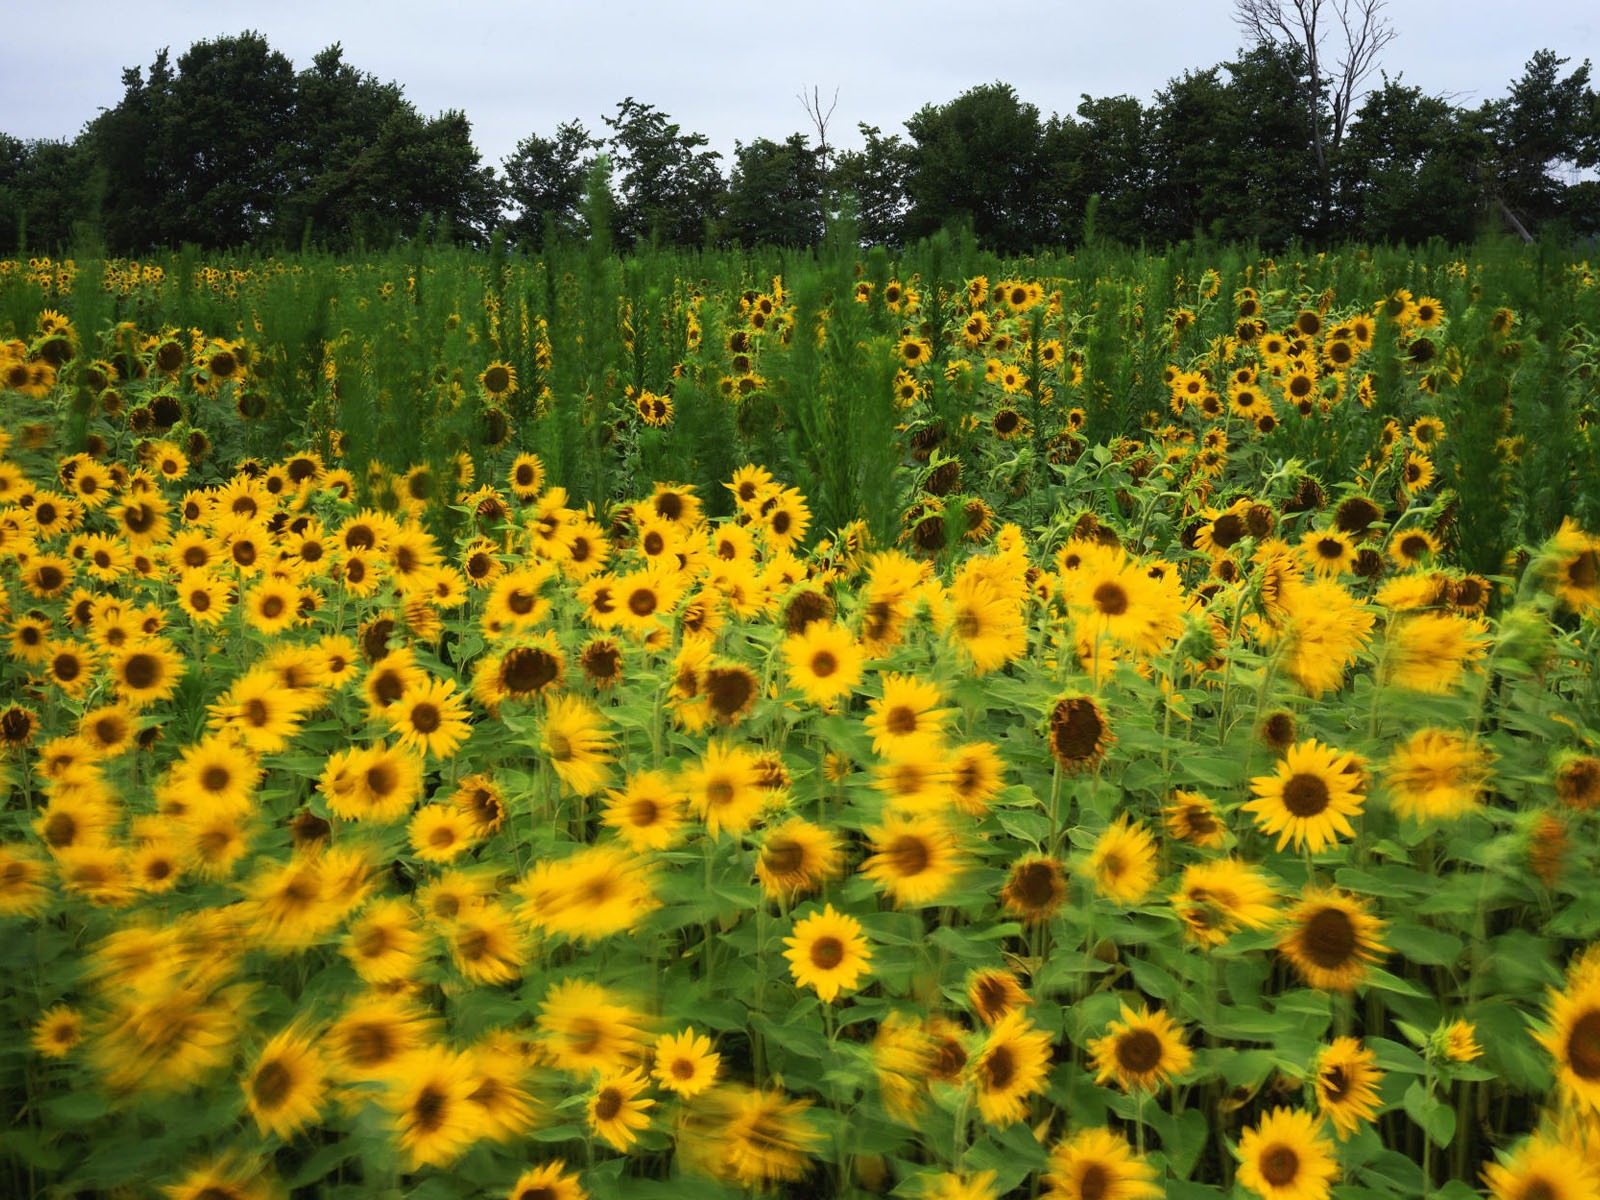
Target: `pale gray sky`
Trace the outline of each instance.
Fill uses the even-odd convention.
[[[924,102],[944,102],[975,85],[1002,79],[1045,114],[1072,112],[1081,96],[1133,95],[1146,103],[1170,78],[1229,59],[1242,44],[1230,0],[1058,0],[1048,3],[923,0],[916,5],[867,0],[650,2],[646,0],[422,2],[418,0],[282,0],[269,4],[214,0],[146,0],[136,5],[60,0],[52,4],[9,5],[5,23],[10,51],[0,78],[0,131],[22,138],[71,138],[101,109],[119,102],[123,67],[146,66],[164,45],[175,59],[195,41],[255,29],[299,68],[336,40],[353,66],[399,84],[422,113],[464,109],[484,160],[497,166],[529,132],[550,136],[561,121],[577,118],[596,133],[626,95],[650,103],[730,156],[736,139],[782,138],[809,125],[795,93],[816,84],[826,101],[839,89],[829,140],[855,145],[858,121],[895,133]],[[1592,0],[1390,0],[1386,12],[1399,33],[1380,61],[1390,75],[1467,105],[1503,95],[1535,51],[1547,47],[1578,62],[1600,60],[1600,2]]]

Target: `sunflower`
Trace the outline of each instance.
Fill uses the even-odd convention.
[[[1300,546],[1300,556],[1317,575],[1323,577],[1334,577],[1351,569],[1355,562],[1356,550],[1348,535],[1336,528],[1308,531],[1302,539]]]
[[[527,957],[523,944],[524,939],[510,913],[493,901],[467,907],[458,917],[448,935],[448,945],[452,960],[463,977],[477,985],[496,985],[514,983],[520,979]]]
[[[58,1059],[67,1057],[83,1039],[83,1017],[81,1012],[66,1005],[58,1004],[46,1011],[34,1024],[30,1041],[35,1051],[45,1057]]]
[[[1257,798],[1241,806],[1243,811],[1254,813],[1257,825],[1269,835],[1278,834],[1277,850],[1282,850],[1291,843],[1315,855],[1335,843],[1339,833],[1353,838],[1355,831],[1348,818],[1360,814],[1365,799],[1359,790],[1359,781],[1352,772],[1353,756],[1310,739],[1288,749],[1275,775],[1252,778],[1251,787]]]
[[[1013,863],[999,896],[1006,912],[1019,918],[1025,926],[1049,921],[1060,909],[1066,898],[1067,884],[1059,861],[1049,856],[1036,854],[1026,856]]]
[[[1114,739],[1103,711],[1095,699],[1084,695],[1066,695],[1057,700],[1050,715],[1048,736],[1051,752],[1064,769],[1070,772],[1084,771],[1096,766],[1103,760],[1106,750]]]
[[[326,1067],[316,1047],[318,1036],[315,1031],[301,1025],[291,1025],[271,1039],[264,1047],[243,1084],[247,1108],[263,1135],[270,1131],[286,1141],[315,1122],[327,1094]]]
[[[984,1024],[991,1027],[1008,1015],[1032,1003],[1015,974],[1008,970],[990,968],[975,971],[968,977],[966,995],[973,1010]]]
[[[1162,1011],[1152,1012],[1142,1005],[1138,1013],[1123,1003],[1119,1020],[1111,1022],[1105,1036],[1089,1041],[1088,1046],[1097,1075],[1096,1082],[1103,1085],[1114,1080],[1124,1091],[1144,1090],[1154,1092],[1189,1070],[1194,1055],[1183,1040],[1182,1028]]]
[[[714,837],[723,832],[735,835],[743,834],[755,824],[767,802],[767,798],[760,785],[762,778],[756,753],[743,746],[720,741],[709,743],[698,765],[683,772],[683,788],[690,802]]]
[[[1185,869],[1172,902],[1189,938],[1205,947],[1222,945],[1233,933],[1242,928],[1261,929],[1269,927],[1279,919],[1277,890],[1265,874],[1255,867],[1237,860],[1224,858],[1189,865]]]
[[[1322,1050],[1312,1065],[1312,1081],[1320,1112],[1332,1121],[1339,1137],[1346,1137],[1356,1132],[1363,1122],[1370,1122],[1376,1117],[1381,1105],[1377,1090],[1385,1074],[1376,1065],[1376,1053],[1363,1047],[1357,1038],[1340,1036]]]
[[[501,361],[495,361],[490,363],[477,378],[486,394],[493,400],[498,400],[515,393],[517,389],[517,376],[515,368],[511,364]]]
[[[1383,682],[1405,690],[1434,695],[1448,695],[1457,688],[1466,674],[1483,658],[1490,644],[1488,625],[1482,618],[1437,612],[1411,612],[1390,624],[1389,642],[1383,657]]]
[[[861,872],[891,896],[897,907],[938,904],[952,887],[966,865],[954,835],[937,817],[889,815],[881,825],[867,830],[874,853],[861,865]]]
[[[1199,791],[1175,790],[1162,813],[1165,826],[1171,836],[1190,845],[1204,849],[1218,849],[1227,842],[1229,835],[1227,825],[1222,819],[1214,800]]]
[[[542,1001],[537,1021],[546,1054],[557,1068],[583,1077],[592,1072],[617,1073],[627,1069],[642,1056],[644,1038],[643,1017],[597,984],[581,979],[571,979],[552,985]]]
[[[783,642],[783,652],[791,685],[798,688],[810,703],[826,708],[847,695],[861,680],[864,661],[864,652],[846,628],[831,621],[809,622],[801,633],[788,635]]]
[[[815,912],[797,921],[792,936],[782,939],[788,948],[785,952],[796,986],[813,986],[823,1003],[834,1001],[842,989],[856,989],[862,975],[868,973],[872,953],[859,922],[852,917],[838,912],[829,903],[820,914]]]
[[[1600,1200],[1600,1173],[1579,1147],[1563,1141],[1552,1141],[1537,1133],[1520,1144],[1512,1154],[1502,1156],[1502,1162],[1485,1164],[1483,1178],[1493,1200]]]
[[[121,700],[136,708],[152,702],[169,698],[187,669],[185,662],[175,649],[163,639],[153,637],[129,642],[111,656],[110,674]]]
[[[812,1150],[823,1137],[804,1116],[812,1101],[791,1099],[781,1092],[729,1085],[705,1093],[694,1115],[690,1118],[678,1143],[679,1154],[692,1146],[691,1161],[723,1180],[759,1191],[769,1191],[773,1184],[796,1181],[806,1173]]]
[[[1534,569],[1547,581],[1562,604],[1581,615],[1600,605],[1600,538],[1585,534],[1570,517],[1565,517],[1555,535],[1546,543]]]
[[[412,1054],[431,1042],[435,1036],[434,1019],[405,995],[368,994],[356,997],[347,1004],[338,1018],[329,1026],[323,1041],[339,1079],[348,1082],[385,1080],[405,1068]]]
[[[1158,858],[1154,839],[1147,828],[1124,813],[1098,837],[1083,867],[1098,894],[1120,905],[1129,906],[1139,904],[1154,886],[1159,876]]]
[[[284,689],[276,673],[266,669],[256,668],[239,677],[209,709],[213,729],[235,737],[255,753],[273,753],[283,750],[297,733],[305,713],[306,700],[303,694]]]
[[[588,942],[633,929],[657,905],[652,874],[647,862],[613,842],[584,847],[562,861],[538,863],[517,887],[524,898],[521,915],[535,929]]]
[[[954,710],[942,706],[943,697],[936,685],[899,672],[882,676],[883,696],[868,702],[869,714],[862,722],[873,735],[873,751],[893,760],[924,759],[937,754],[944,727]]]
[[[1239,1183],[1266,1200],[1328,1200],[1331,1181],[1337,1176],[1339,1168],[1333,1145],[1323,1137],[1320,1121],[1305,1111],[1280,1107],[1265,1116],[1258,1126],[1244,1130],[1236,1152],[1241,1160],[1238,1172]]]
[[[653,1075],[660,1085],[684,1098],[690,1098],[704,1091],[715,1083],[722,1057],[714,1051],[710,1039],[690,1028],[678,1033],[664,1036],[655,1043]]]
[[[1476,1039],[1476,1028],[1472,1023],[1463,1019],[1456,1019],[1446,1025],[1441,1025],[1435,1036],[1439,1055],[1446,1061],[1456,1063],[1469,1063],[1482,1056],[1482,1048]]]
[[[995,1024],[981,1047],[966,1066],[975,1088],[980,1111],[985,1121],[997,1127],[1005,1127],[1023,1118],[1027,1111],[1026,1098],[1044,1089],[1051,1063],[1052,1047],[1050,1034],[1035,1028],[1021,1012],[1012,1012]]]
[[[1600,972],[1590,971],[1570,980],[1567,991],[1550,990],[1547,1005],[1545,1031],[1537,1035],[1539,1041],[1554,1058],[1556,1082],[1561,1094],[1575,1106],[1588,1111],[1600,1111]]]
[[[677,837],[683,822],[683,793],[662,771],[644,770],[630,774],[623,789],[607,791],[608,800],[602,818],[606,825],[617,830],[635,852],[667,849]]]
[[[243,611],[248,624],[260,633],[270,636],[280,633],[294,625],[299,617],[298,606],[299,590],[295,584],[284,578],[266,577],[245,595]]]
[[[161,1193],[165,1200],[275,1200],[282,1195],[282,1190],[275,1177],[263,1162],[232,1151],[204,1164],[188,1169],[179,1182],[162,1188]]]
[[[1585,811],[1600,808],[1600,756],[1567,752],[1559,756],[1554,767],[1554,783],[1557,799],[1567,807]],[[0,715],[0,726],[4,725],[4,718]]]
[[[384,710],[383,716],[399,736],[397,744],[407,749],[430,754],[440,759],[452,756],[470,732],[467,710],[453,680],[428,678],[414,686],[408,687],[399,699]]]
[[[1471,737],[1452,731],[1427,728],[1417,732],[1390,755],[1383,776],[1393,808],[1402,818],[1419,821],[1459,818],[1475,808],[1490,779],[1493,755]]]
[[[976,571],[963,570],[948,589],[944,604],[935,608],[935,621],[940,631],[950,637],[977,675],[987,674],[1021,657],[1027,650],[1027,630],[1022,611],[1023,593],[1005,591],[993,580]]]
[[[474,1082],[470,1056],[439,1046],[428,1046],[408,1055],[387,1079],[388,1087],[382,1101],[392,1114],[400,1148],[407,1153],[412,1171],[428,1165],[445,1167],[453,1163],[480,1134],[479,1122],[470,1099]]]
[[[1297,905],[1284,916],[1287,927],[1277,944],[1281,954],[1286,957],[1309,986],[1322,990],[1351,992],[1364,983],[1368,966],[1388,952],[1381,940],[1383,922],[1370,914],[1364,900],[1340,891],[1309,887]]]
[[[609,767],[613,761],[611,736],[605,729],[600,713],[586,700],[573,696],[556,696],[547,703],[539,747],[546,753],[564,789],[571,794],[589,796],[603,787],[609,775]]]
[[[816,891],[826,880],[836,877],[842,869],[842,853],[836,836],[830,831],[799,818],[793,818],[766,831],[755,863],[755,874],[767,896],[782,903],[792,903],[800,896]]]
[[[506,1196],[506,1200],[588,1200],[588,1195],[582,1187],[579,1177],[566,1172],[565,1160],[556,1159],[541,1166],[524,1171],[513,1184]]]
[[[999,754],[998,747],[988,742],[972,742],[958,746],[950,753],[947,764],[951,777],[950,787],[955,807],[964,814],[981,818],[988,810],[989,803],[999,792],[1004,779],[1005,764]]]
[[[1161,1195],[1161,1189],[1154,1182],[1156,1171],[1135,1154],[1124,1135],[1104,1127],[1083,1130],[1056,1144],[1050,1151],[1048,1166],[1043,1178],[1048,1190],[1044,1193],[1046,1200],[1152,1200]]]
[[[364,982],[376,985],[396,984],[410,977],[421,966],[425,956],[425,938],[416,926],[416,914],[406,900],[387,898],[372,901],[350,925],[341,947],[342,952]]]

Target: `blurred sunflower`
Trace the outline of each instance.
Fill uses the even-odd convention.
[[[1087,1045],[1096,1074],[1096,1082],[1102,1085],[1113,1081],[1126,1092],[1140,1090],[1155,1092],[1189,1070],[1194,1054],[1184,1042],[1182,1028],[1161,1010],[1153,1012],[1142,1005],[1137,1012],[1124,1003],[1120,1010],[1120,1019],[1111,1022],[1104,1037],[1090,1040]]]
[[[1362,1046],[1358,1038],[1340,1037],[1322,1049],[1313,1063],[1311,1078],[1320,1112],[1332,1121],[1339,1137],[1347,1137],[1356,1132],[1364,1122],[1370,1122],[1377,1116],[1381,1103],[1378,1090],[1386,1073],[1376,1066],[1376,1053]]]
[[[1240,1160],[1238,1179],[1242,1185],[1266,1200],[1328,1200],[1331,1182],[1339,1173],[1339,1164],[1333,1145],[1322,1136],[1320,1121],[1305,1111],[1279,1107],[1269,1113],[1255,1126],[1244,1130],[1236,1152]]]
[[[1046,1200],[1153,1200],[1161,1195],[1161,1189],[1154,1182],[1156,1171],[1136,1154],[1124,1135],[1103,1127],[1082,1130],[1052,1147],[1044,1178]]]
[[[1027,1112],[1027,1097],[1043,1090],[1051,1063],[1052,1045],[1049,1033],[1036,1029],[1022,1013],[1013,1011],[995,1024],[980,1048],[967,1065],[981,1114],[990,1125],[1002,1128],[1024,1118]]]
[[[1371,915],[1365,901],[1341,891],[1307,887],[1299,903],[1285,915],[1286,928],[1278,943],[1278,949],[1310,987],[1327,991],[1350,992],[1363,985],[1369,965],[1388,952],[1381,940],[1383,922]]]

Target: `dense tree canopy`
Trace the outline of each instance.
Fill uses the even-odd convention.
[[[1201,235],[1281,246],[1289,242],[1468,240],[1486,231],[1600,236],[1600,105],[1589,70],[1543,49],[1501,97],[1469,110],[1388,77],[1364,93],[1358,89],[1386,42],[1377,0],[1325,0],[1331,12],[1365,14],[1376,22],[1353,69],[1322,42],[1328,27],[1272,19],[1321,7],[1250,0],[1255,41],[1229,62],[1183,73],[1150,99],[1083,96],[1074,113],[1046,115],[1000,80],[918,108],[898,134],[863,123],[854,149],[817,146],[804,134],[739,141],[727,167],[707,139],[633,96],[622,100],[597,134],[575,120],[526,136],[498,170],[481,162],[465,113],[420,114],[400,86],[357,69],[334,43],[299,70],[256,32],[198,42],[176,59],[162,49],[147,68],[123,71],[123,97],[69,141],[24,141],[0,132],[0,245],[34,250],[66,247],[83,232],[119,254],[189,243],[208,249],[313,244],[342,249],[424,235],[481,244],[498,232],[524,252],[592,233],[583,212],[602,212],[612,243],[815,245],[841,212],[864,243],[894,246],[960,224],[987,248],[1007,254],[1094,237],[1161,245]],[[583,202],[604,153],[609,204]]]

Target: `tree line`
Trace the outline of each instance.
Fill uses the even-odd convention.
[[[256,32],[197,42],[174,62],[164,49],[147,68],[123,71],[124,96],[68,142],[0,137],[0,248],[59,250],[87,232],[114,254],[136,255],[189,242],[206,250],[314,246],[343,251],[422,235],[480,244],[499,234],[517,248],[537,252],[548,240],[602,232],[616,244],[812,246],[846,212],[863,243],[897,245],[963,223],[983,247],[1006,254],[1097,239],[1157,246],[1199,236],[1261,243],[1468,241],[1490,229],[1571,237],[1600,235],[1600,104],[1589,68],[1541,49],[1502,97],[1468,108],[1386,76],[1362,95],[1317,64],[1316,43],[1260,31],[1233,60],[1171,80],[1148,104],[1132,96],[1084,97],[1073,113],[1045,115],[1000,81],[918,109],[897,133],[861,124],[856,148],[831,148],[826,114],[807,105],[813,131],[737,143],[730,162],[653,105],[626,97],[594,132],[577,119],[523,139],[498,170],[482,162],[464,112],[421,115],[399,86],[353,67],[335,43],[300,70]]]

